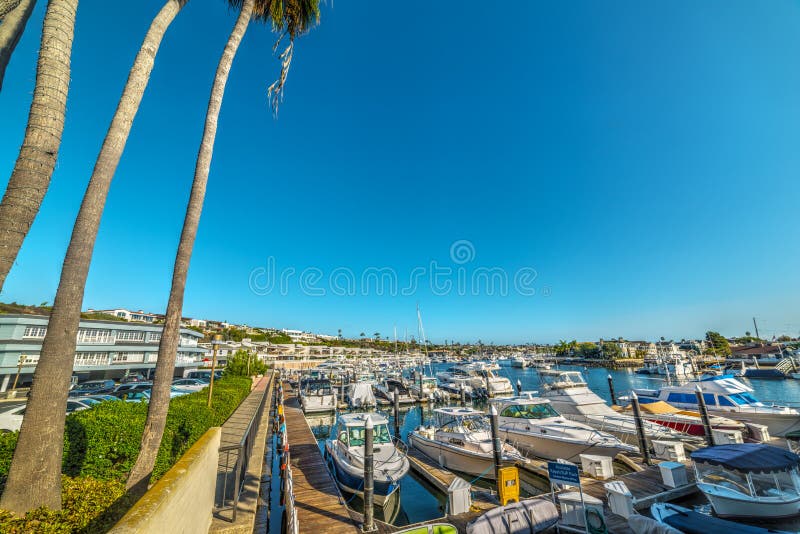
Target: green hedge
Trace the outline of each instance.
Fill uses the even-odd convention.
[[[91,409],[73,413],[66,417],[63,474],[73,477],[91,477],[98,480],[124,482],[138,455],[147,412],[147,404],[116,401],[109,401],[100,404]],[[210,427],[221,426],[250,392],[251,380],[246,378],[226,377],[214,382],[212,409],[207,408],[207,389],[171,400],[164,434],[153,474],[153,480],[159,479]],[[4,482],[7,475],[17,438],[17,433],[0,434],[0,482]]]

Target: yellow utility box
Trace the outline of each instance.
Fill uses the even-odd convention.
[[[518,469],[515,467],[506,467],[499,470],[499,479],[498,483],[499,499],[502,506],[505,506],[509,501],[519,502],[519,478]]]

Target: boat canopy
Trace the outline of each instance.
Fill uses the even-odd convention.
[[[641,408],[644,412],[655,415],[666,414],[673,414],[682,413],[681,410],[663,401],[657,401],[650,403],[644,403],[640,405]]]
[[[698,463],[704,463],[721,466],[725,468],[746,473],[766,473],[788,471],[800,465],[800,456],[788,450],[774,446],[760,443],[745,443],[724,445],[702,448],[691,453],[692,460]]]

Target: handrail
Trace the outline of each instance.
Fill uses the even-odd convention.
[[[223,477],[223,485],[220,504],[215,502],[214,515],[219,518],[231,522],[236,522],[239,499],[245,483],[245,475],[249,467],[249,461],[258,431],[259,422],[262,417],[267,398],[272,386],[275,375],[274,371],[269,378],[257,408],[250,419],[238,443],[218,447],[220,455],[225,452],[225,473]],[[233,487],[233,493],[230,506],[225,504],[228,499],[228,482],[231,472],[234,476]],[[232,471],[228,471],[230,464],[230,457],[233,452],[237,455]],[[230,519],[220,514],[221,512],[232,511]]]

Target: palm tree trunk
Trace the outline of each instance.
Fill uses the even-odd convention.
[[[35,370],[27,407],[0,507],[20,514],[40,506],[61,509],[61,471],[64,425],[67,395],[74,362],[76,339],[85,285],[94,246],[109,187],[147,84],[159,46],[168,26],[188,0],[168,0],[153,21],[135,60],[121,98],[99,155],[72,232],[39,361]],[[51,0],[50,5],[61,2]]]
[[[146,490],[156,459],[165,427],[170,397],[170,390],[180,338],[180,325],[187,275],[205,196],[217,127],[218,118],[230,69],[240,43],[245,33],[253,11],[255,0],[245,0],[218,65],[210,96],[203,135],[197,159],[194,178],[173,271],[172,284],[168,302],[164,328],[160,342],[153,386],[139,455],[127,481],[127,487],[135,494],[141,494]]]
[[[44,21],[33,97],[30,107],[25,137],[0,206],[0,290],[34,219],[47,189],[55,166],[64,125],[66,102],[70,79],[70,60],[78,0],[51,0],[48,4]],[[31,1],[18,5],[7,17],[0,28],[3,32],[18,27],[18,34],[9,36],[2,43],[3,47],[0,51],[0,61],[15,46],[33,7]],[[0,66],[0,71],[4,70],[7,59]]]
[[[11,56],[23,33],[34,6],[36,0],[0,0],[0,91],[2,88],[2,84],[6,68]]]

